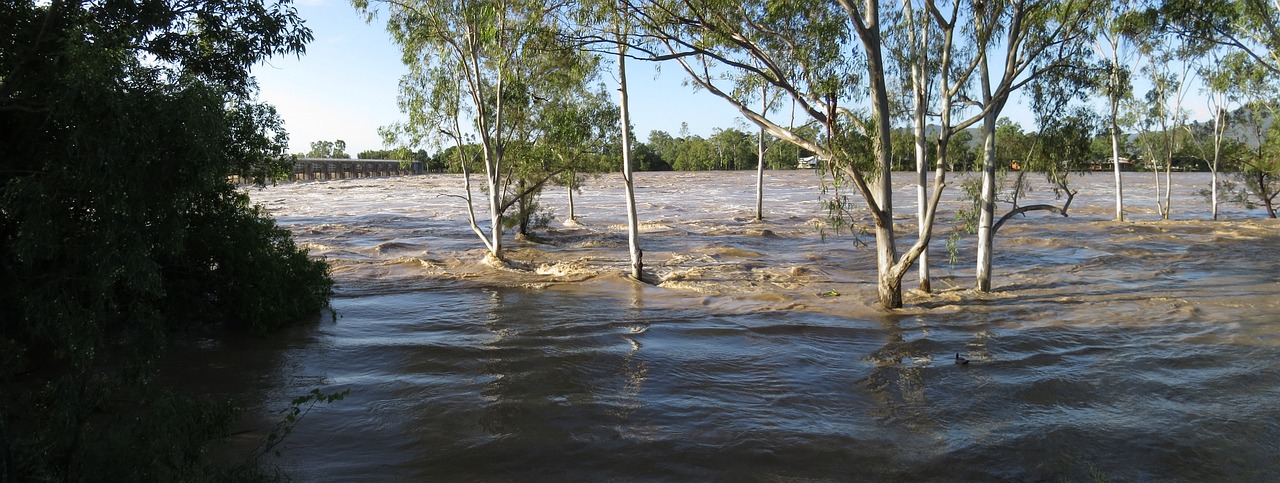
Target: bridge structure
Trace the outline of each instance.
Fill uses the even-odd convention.
[[[286,178],[273,180],[277,182],[304,181],[309,180],[330,180],[409,175],[422,173],[421,163],[406,163],[396,160],[364,159],[301,158],[300,158],[295,160],[291,174]],[[251,181],[233,175],[233,182],[240,183],[246,183]]]

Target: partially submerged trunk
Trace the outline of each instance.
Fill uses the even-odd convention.
[[[1116,187],[1116,213],[1115,218],[1116,222],[1124,222],[1124,179],[1121,175],[1120,163],[1120,58],[1119,47],[1112,45],[1111,54],[1111,90],[1107,92],[1107,102],[1110,112],[1107,118],[1107,131],[1110,131],[1111,139],[1111,169],[1115,171]]]
[[[1213,140],[1213,147],[1214,153],[1211,168],[1211,208],[1213,220],[1217,221],[1219,212],[1218,201],[1218,173],[1221,156],[1221,148],[1225,130],[1225,115],[1226,111],[1221,106],[1222,93],[1215,93],[1216,104],[1215,108]]]
[[[576,217],[574,205],[574,188],[570,185],[567,189],[568,208],[569,212],[568,215],[568,219],[571,223],[576,221]]]
[[[913,64],[912,69],[913,93],[913,132],[915,140],[914,146],[916,162],[917,180],[917,208],[918,236],[923,239],[931,228],[925,224],[927,209],[928,190],[927,185],[928,164],[926,146],[927,140],[925,136],[926,118],[925,105],[927,93],[924,84],[923,66]],[[917,260],[918,266],[919,290],[926,293],[931,292],[931,279],[929,263],[929,251],[927,245]]]
[[[867,56],[868,77],[870,81],[871,112],[875,130],[873,146],[877,171],[870,190],[875,228],[877,255],[879,303],[886,308],[902,308],[901,280],[906,270],[895,273],[894,266],[897,261],[897,250],[894,229],[892,194],[892,172],[891,113],[880,37],[878,0],[867,0],[865,4],[866,12],[866,30],[860,35]]]
[[[620,107],[621,137],[622,159],[623,163],[622,174],[624,181],[628,222],[628,240],[630,256],[630,276],[637,281],[643,281],[643,253],[639,246],[638,235],[638,218],[635,199],[634,186],[634,174],[631,153],[628,88],[627,83],[625,45],[624,35],[619,30],[618,55],[618,64]]]
[[[927,175],[929,170],[927,156],[926,124],[928,95],[928,76],[926,70],[929,63],[929,41],[930,23],[926,21],[917,26],[915,13],[910,2],[904,2],[903,6],[908,28],[908,49],[910,53],[910,84],[912,96],[912,130],[914,141],[914,154],[916,162],[916,197],[918,232],[918,237],[923,239],[931,228],[925,224],[928,198]],[[926,293],[931,292],[931,279],[929,261],[929,251],[927,245],[917,260],[918,268],[919,290]]]
[[[765,143],[766,129],[760,125],[757,141],[757,160],[758,158],[756,181],[756,210],[755,221],[763,221],[764,172],[766,163],[765,154],[766,154]],[[761,85],[761,113],[767,113],[769,110],[768,89],[767,85]]]
[[[757,185],[756,190],[756,210],[755,221],[763,221],[763,205],[765,158],[765,129],[761,128],[758,135],[757,144],[757,148],[758,162],[756,180]]]
[[[1119,153],[1119,137],[1120,135],[1118,123],[1118,101],[1114,99],[1111,109],[1110,126],[1111,130],[1110,139],[1111,143],[1115,188],[1115,221],[1124,221],[1123,192],[1123,183],[1122,172]]]
[[[449,133],[455,141],[458,155],[458,160],[463,176],[464,195],[459,197],[465,201],[469,225],[472,231],[484,244],[490,257],[501,260],[495,256],[496,250],[479,225],[475,210],[473,194],[471,183],[471,174],[465,152],[465,147],[462,141],[461,126],[456,116],[453,120],[453,132]]]
[[[992,228],[994,223],[996,159],[995,144],[995,132],[997,111],[993,110],[985,116],[982,126],[983,144],[983,160],[982,183],[980,195],[979,218],[977,230],[978,241],[977,250],[976,277],[976,289],[983,292],[991,291],[993,244],[993,233]]]

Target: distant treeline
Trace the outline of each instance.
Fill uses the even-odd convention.
[[[637,171],[673,171],[736,170],[755,169],[758,161],[757,146],[758,134],[732,128],[716,129],[709,138],[685,132],[677,137],[663,130],[650,131],[646,141],[633,143]],[[1028,130],[1008,119],[1001,119],[997,134],[998,158],[1005,168],[1017,169],[1023,166],[1035,166],[1036,144],[1042,134]],[[1211,126],[1206,124],[1194,124],[1188,129],[1180,131],[1180,148],[1172,158],[1173,171],[1208,171],[1213,152]],[[366,150],[358,153],[357,159],[384,159],[420,162],[426,172],[459,173],[457,146],[451,146],[439,151],[399,149]],[[951,171],[975,170],[981,147],[976,136],[976,128],[959,133],[951,138]],[[1121,146],[1122,157],[1133,162],[1132,169],[1143,171],[1164,170],[1162,162],[1151,163],[1145,151],[1162,133],[1144,133],[1127,136]],[[797,147],[765,135],[765,169],[796,169],[799,160],[812,154]],[[895,171],[915,170],[911,133],[904,129],[894,130]],[[1100,165],[1109,165],[1111,156],[1108,136],[1100,135],[1093,138],[1090,158],[1079,160],[1073,168],[1081,172]],[[298,156],[344,158],[351,157],[341,150],[345,143],[339,140],[335,142],[319,141],[312,143],[313,151]],[[1228,139],[1224,145],[1224,158],[1241,157],[1251,148],[1247,140]],[[483,171],[478,143],[466,147],[472,173]],[[621,156],[613,156],[597,167],[601,172],[620,170]],[[611,144],[604,151],[613,153],[620,152],[620,147]]]
[[[717,129],[709,138],[685,133],[677,137],[660,130],[650,131],[646,142],[635,142],[632,147],[637,171],[660,171],[739,170],[756,169],[758,162],[758,133],[749,133],[735,128]],[[390,159],[421,162],[427,172],[461,172],[457,146],[451,146],[440,151],[398,149],[368,150],[358,153],[358,159]],[[794,169],[800,157],[809,155],[790,143],[783,143],[770,136],[765,136],[765,160],[767,169]],[[480,144],[471,144],[464,149],[468,152],[462,158],[470,160],[472,172],[483,172],[483,165],[479,158]],[[607,156],[604,162],[597,165],[595,169],[604,172],[621,170],[621,156]],[[615,144],[604,146],[603,153],[621,153],[621,148]]]

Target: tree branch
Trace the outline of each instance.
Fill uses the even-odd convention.
[[[990,236],[994,237],[999,228],[1008,220],[1013,217],[1022,214],[1033,211],[1048,211],[1059,214],[1064,217],[1068,217],[1068,209],[1077,191],[1071,189],[1068,193],[1066,202],[1060,208],[1056,206],[1045,204],[1039,204],[1020,207],[1010,211],[1001,217],[992,227]]]

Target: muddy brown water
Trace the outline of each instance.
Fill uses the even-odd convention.
[[[656,286],[629,282],[621,184],[616,174],[591,180],[576,198],[579,224],[563,224],[566,198],[560,188],[547,191],[541,205],[557,216],[536,241],[507,239],[515,269],[490,268],[459,204],[460,179],[449,175],[294,183],[250,192],[305,246],[334,266],[336,315],[266,340],[204,340],[183,349],[187,378],[233,395],[249,407],[237,445],[260,438],[291,399],[312,389],[352,391],[345,400],[310,410],[273,462],[297,481],[692,481],[868,480],[925,481],[1280,481],[1280,226],[1258,211],[1224,205],[1221,221],[1207,221],[1207,173],[1176,174],[1172,222],[1157,219],[1150,174],[1125,174],[1130,222],[1114,223],[1110,174],[1072,178],[1080,192],[1067,219],[1039,212],[1009,222],[997,236],[993,293],[973,293],[972,237],[961,240],[954,264],[945,249],[960,191],[951,186],[933,252],[935,294],[907,293],[907,308],[887,312],[874,306],[874,250],[825,227],[818,180],[813,171],[768,172],[765,222],[754,222],[754,172],[637,174],[644,256]],[[897,175],[901,250],[913,239],[914,197],[905,174]],[[1054,202],[1052,192],[1039,186],[1026,202]]]

